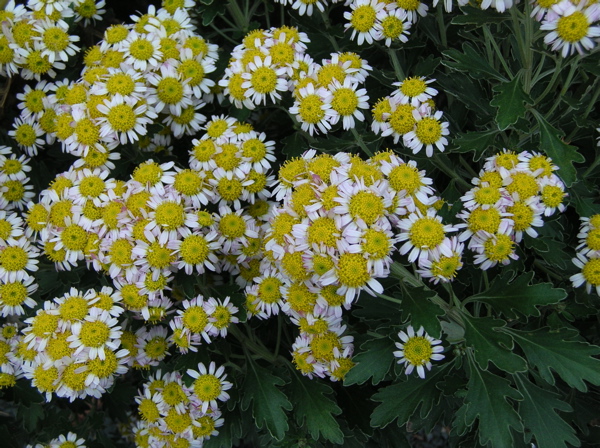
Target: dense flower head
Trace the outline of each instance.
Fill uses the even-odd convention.
[[[114,297],[114,289],[105,287],[98,291],[91,289],[85,292],[72,288],[64,295],[45,302],[43,308],[34,315],[23,322],[27,325],[22,329],[22,342],[35,352],[33,359],[21,359],[24,376],[32,381],[33,385],[50,400],[53,394],[59,397],[66,397],[72,400],[89,396],[100,397],[114,383],[115,377],[124,374],[128,369],[129,351],[121,347],[121,327],[116,319],[123,311]]]
[[[498,264],[507,265],[513,259],[517,259],[516,248],[525,236],[536,238],[539,233],[534,229],[543,226],[543,217],[549,217],[558,211],[565,211],[564,199],[567,195],[564,184],[554,172],[558,169],[549,157],[539,153],[524,151],[518,154],[505,148],[503,151],[487,159],[479,176],[472,180],[474,187],[461,197],[464,209],[456,216],[464,222],[457,225],[461,232],[458,236],[458,241],[468,241],[467,247],[475,252],[475,263],[485,270]]]
[[[197,444],[219,433],[218,429],[225,422],[221,417],[221,412],[217,406],[217,400],[226,401],[230,396],[225,392],[233,385],[225,379],[224,367],[216,368],[214,361],[207,369],[203,364],[199,364],[197,370],[189,369],[186,374],[196,379],[190,387],[180,372],[163,373],[160,369],[151,374],[135,399],[137,406],[139,418],[132,419],[134,433],[146,433],[151,446],[171,446],[175,443]]]

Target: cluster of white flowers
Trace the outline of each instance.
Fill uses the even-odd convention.
[[[73,1],[59,0],[28,0],[26,4],[17,4],[14,0],[10,0],[0,12],[0,20],[2,27],[0,34],[0,75],[10,77],[18,73],[24,79],[35,79],[39,81],[42,76],[48,76],[54,78],[56,74],[55,70],[61,70],[65,68],[65,63],[80,50],[76,44],[79,40],[78,36],[69,34],[69,28],[68,21],[80,22],[78,21],[100,20],[103,13],[104,0],[97,2],[93,0],[77,0]]]
[[[475,186],[461,198],[464,208],[457,216],[464,222],[455,227],[464,229],[458,238],[461,242],[469,240],[467,247],[475,252],[475,263],[485,270],[498,264],[508,265],[512,259],[517,259],[516,248],[523,238],[525,233],[534,238],[538,235],[535,228],[543,225],[543,216],[549,217],[557,211],[564,211],[563,199],[567,196],[563,182],[553,172],[559,168],[545,155],[524,151],[518,154],[505,150],[500,153],[488,158],[478,178],[474,178],[472,182]]]
[[[585,284],[588,295],[593,289],[600,297],[600,214],[596,214],[589,217],[585,217],[581,218],[581,223],[578,235],[578,245],[576,249],[578,252],[576,256],[572,261],[581,272],[570,277],[574,287],[579,287]]]
[[[279,203],[272,211],[264,240],[263,260],[258,262],[258,274],[246,288],[246,302],[249,314],[264,319],[283,310],[300,329],[300,334],[293,346],[293,361],[304,375],[342,379],[352,366],[353,337],[344,335],[346,327],[342,322],[342,309],[349,309],[362,290],[373,295],[384,291],[377,279],[389,276],[392,255],[398,242],[406,241],[400,248],[401,254],[408,254],[410,261],[419,260],[423,276],[449,282],[461,266],[460,257],[461,246],[445,236],[453,228],[443,225],[432,207],[437,200],[430,185],[432,181],[416,168],[415,161],[405,162],[390,151],[380,153],[366,161],[355,155],[344,153],[316,155],[316,151],[310,150],[300,158],[288,160],[279,171],[278,184],[274,192]],[[454,260],[453,269],[437,269],[438,264],[448,264],[447,259]]]
[[[309,40],[306,34],[298,31],[295,27],[283,26],[266,30],[259,29],[252,31],[245,36],[242,42],[233,49],[231,59],[223,77],[219,83],[230,100],[232,104],[239,108],[243,106],[252,109],[261,104],[266,104],[268,98],[273,104],[280,101],[282,92],[294,90],[294,80],[298,80],[302,75],[302,69],[306,64],[306,44]]]
[[[352,30],[351,39],[356,39],[359,45],[365,43],[371,44],[375,41],[383,41],[388,48],[394,41],[407,42],[410,27],[417,21],[419,15],[423,16],[427,14],[428,7],[425,3],[418,1],[354,0],[350,0],[345,3],[350,6],[350,11],[344,12],[344,18],[348,21],[345,26],[345,30]]]
[[[15,355],[18,352],[21,339],[18,333],[18,324],[7,323],[1,326],[0,339],[0,390],[5,388],[12,387],[16,384],[17,378],[22,377],[22,371],[19,361]]]
[[[23,210],[28,202],[34,197],[33,188],[30,184],[29,174],[31,170],[30,159],[23,155],[17,156],[11,147],[4,146],[0,146],[0,198],[1,210],[5,212],[13,210]],[[0,239],[7,239],[1,237],[0,235]]]
[[[33,196],[27,175],[31,168],[28,164],[29,159],[22,156],[18,158],[13,154],[10,148],[2,146],[0,150],[0,313],[3,317],[24,315],[25,311],[24,307],[31,308],[35,307],[36,303],[32,296],[39,287],[32,273],[38,270],[38,261],[39,251],[32,243],[31,235],[26,232],[26,224],[22,218],[21,211],[25,205]]]
[[[76,165],[94,168],[101,166],[115,167],[110,161],[118,159],[119,153],[111,153],[119,144],[134,143],[142,150],[153,151],[170,148],[171,139],[195,134],[206,119],[199,111],[212,96],[210,89],[216,84],[206,76],[215,70],[217,46],[208,43],[196,33],[186,8],[155,8],[151,5],[146,14],[132,17],[133,23],[113,25],[107,28],[102,41],[86,50],[81,78],[76,81],[65,80],[52,83],[41,81],[33,88],[26,86],[24,93],[19,96],[22,112],[15,122],[11,134],[21,148],[30,155],[37,154],[38,149],[57,140],[61,143],[63,150],[80,158]],[[149,124],[160,123],[163,128],[151,135],[147,135]]]
[[[55,438],[44,444],[38,443],[34,445],[27,444],[25,448],[86,448],[85,442],[86,443],[85,439],[78,437],[76,433],[68,432],[67,435],[62,435],[62,434]]]
[[[367,90],[359,87],[365,82],[371,68],[358,54],[350,52],[343,53],[332,53],[330,59],[323,59],[321,64],[314,62],[308,55],[298,67],[299,75],[294,85],[293,94],[295,101],[289,112],[294,115],[303,130],[312,135],[316,133],[328,133],[333,126],[341,122],[344,131],[355,127],[355,120],[364,121],[364,115],[361,110],[369,109]]]
[[[314,61],[306,52],[307,35],[291,27],[281,27],[268,30],[257,30],[250,32],[234,50],[232,59],[219,85],[225,88],[224,92],[235,106],[252,109],[269,99],[273,102],[280,102],[282,92],[291,91],[295,101],[289,111],[298,120],[303,130],[310,133],[327,133],[332,126],[340,122],[345,130],[354,128],[356,118],[361,121],[365,118],[361,111],[368,108],[366,89],[358,88],[365,80],[371,67],[355,53],[333,53],[330,59],[324,59],[321,64]]]
[[[35,315],[25,320],[19,347],[14,354],[14,364],[31,383],[50,401],[53,394],[73,400],[89,396],[100,397],[114,382],[116,376],[124,374],[128,369],[127,364],[129,354],[128,350],[120,348],[122,329],[117,319],[123,311],[117,294],[108,286],[99,291],[91,289],[85,292],[72,288],[64,295],[45,302]]]
[[[384,136],[393,136],[395,144],[402,138],[402,143],[415,154],[421,151],[424,146],[427,157],[432,157],[435,148],[443,153],[448,142],[445,136],[449,135],[448,123],[442,120],[443,112],[436,110],[433,98],[437,95],[438,91],[429,85],[436,80],[422,77],[410,77],[392,84],[398,88],[391,95],[380,99],[372,108],[373,121],[371,127],[374,133]]]
[[[197,370],[188,369],[186,374],[194,380],[191,386],[187,386],[181,372],[163,373],[159,370],[149,378],[136,398],[140,420],[134,419],[132,427],[132,437],[137,446],[144,447],[167,448],[181,446],[200,448],[207,439],[218,434],[218,428],[224,424],[217,402],[225,402],[230,398],[226,391],[233,386],[226,378],[223,366],[217,368],[213,361],[207,368],[203,363],[198,364]]]

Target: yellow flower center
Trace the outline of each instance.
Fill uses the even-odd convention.
[[[356,288],[364,286],[371,278],[368,270],[367,259],[364,258],[362,254],[356,253],[344,253],[339,258],[337,272],[338,279],[341,284],[349,287]]]
[[[205,374],[200,376],[194,381],[193,386],[194,392],[198,399],[203,402],[212,401],[217,399],[221,393],[222,387],[219,379],[215,375],[209,374]]]
[[[369,31],[374,26],[376,18],[376,12],[374,8],[369,4],[360,6],[353,11],[351,15],[350,22],[353,28],[362,33]]]
[[[432,217],[423,217],[415,221],[411,227],[409,233],[409,239],[413,246],[423,249],[432,249],[438,246],[444,240],[445,234],[442,223],[441,223],[436,219]]]
[[[339,113],[342,116],[348,116],[353,114],[356,110],[358,106],[359,102],[358,97],[354,89],[350,88],[343,87],[336,90],[333,94],[331,103],[332,109]]]
[[[575,11],[570,15],[558,18],[557,31],[559,38],[568,43],[575,43],[580,41],[587,35],[590,25],[584,13],[580,11]]]
[[[513,253],[514,249],[514,243],[508,235],[500,234],[492,238],[488,239],[484,244],[484,254],[492,261],[501,262],[509,259],[509,256]]]
[[[275,91],[277,83],[277,74],[271,67],[258,67],[252,74],[250,81],[252,86],[257,93],[261,94],[265,94],[270,93]]]
[[[355,219],[361,218],[368,226],[374,224],[377,219],[382,216],[385,210],[383,200],[375,194],[369,191],[359,191],[349,200],[349,211],[351,216]]]

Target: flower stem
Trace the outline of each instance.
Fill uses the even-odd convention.
[[[404,72],[401,67],[399,60],[395,51],[391,49],[388,49],[388,53],[390,57],[394,71],[398,80],[399,81],[400,81],[404,80],[406,76],[405,76]]]
[[[360,147],[369,157],[373,157],[373,154],[371,150],[367,147],[362,138],[358,133],[354,127],[353,126],[350,130],[356,141]]]

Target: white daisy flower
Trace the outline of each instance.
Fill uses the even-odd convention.
[[[153,108],[142,102],[132,97],[124,97],[117,93],[110,99],[105,100],[103,104],[98,104],[97,109],[103,115],[98,119],[97,123],[101,125],[100,133],[100,137],[106,140],[118,141],[122,144],[129,142],[134,143],[147,133],[147,126],[153,122],[157,115]]]
[[[378,13],[385,8],[385,3],[374,0],[355,0],[350,3],[351,11],[344,12],[344,18],[349,21],[345,26],[345,30],[352,29],[351,39],[354,40],[356,37],[358,45],[361,45],[365,42],[372,44],[374,39],[377,39],[378,35],[377,25],[379,24],[378,17]]]
[[[330,122],[333,125],[337,124],[341,117],[344,131],[355,127],[355,118],[361,121],[364,121],[364,116],[360,109],[369,109],[368,99],[369,100],[366,89],[358,89],[358,84],[347,77],[341,84],[338,80],[333,80],[328,89],[331,94],[331,108],[335,113],[331,115]]]
[[[596,294],[600,296],[600,257],[597,256],[587,257],[582,253],[578,253],[576,257],[572,259],[573,263],[581,270],[581,272],[570,277],[573,287],[579,287],[585,284],[586,291],[589,295],[594,288]]]
[[[594,38],[600,37],[600,26],[592,25],[599,19],[600,11],[597,4],[589,5],[586,1],[575,4],[568,0],[564,0],[559,3],[552,6],[552,16],[547,15],[546,18],[540,27],[541,30],[550,31],[544,38],[544,42],[549,45],[554,52],[560,50],[563,59],[575,52],[583,54],[585,50],[590,50],[596,45]]]
[[[392,353],[398,358],[397,363],[405,366],[405,371],[406,375],[410,375],[415,368],[420,378],[425,378],[425,369],[431,370],[432,365],[431,361],[438,361],[444,359],[445,356],[441,354],[444,349],[441,345],[441,340],[435,339],[427,334],[422,326],[415,334],[414,328],[410,324],[405,332],[402,331],[397,334],[401,341],[394,343],[399,350]]]
[[[425,146],[427,158],[433,156],[434,145],[442,153],[449,142],[444,136],[449,135],[448,127],[449,123],[441,120],[443,113],[442,111],[438,111],[433,114],[427,113],[424,117],[417,108],[413,112],[413,116],[415,120],[415,129],[403,135],[403,141],[405,145],[412,149],[413,154],[417,154]]]
[[[217,408],[217,400],[224,402],[230,398],[227,392],[233,385],[228,381],[226,381],[226,377],[225,370],[223,366],[217,368],[214,362],[210,362],[208,369],[203,363],[199,363],[197,369],[188,369],[186,373],[194,379],[193,387],[194,393],[194,398],[198,400],[201,407],[202,412],[206,413],[209,408]]]

